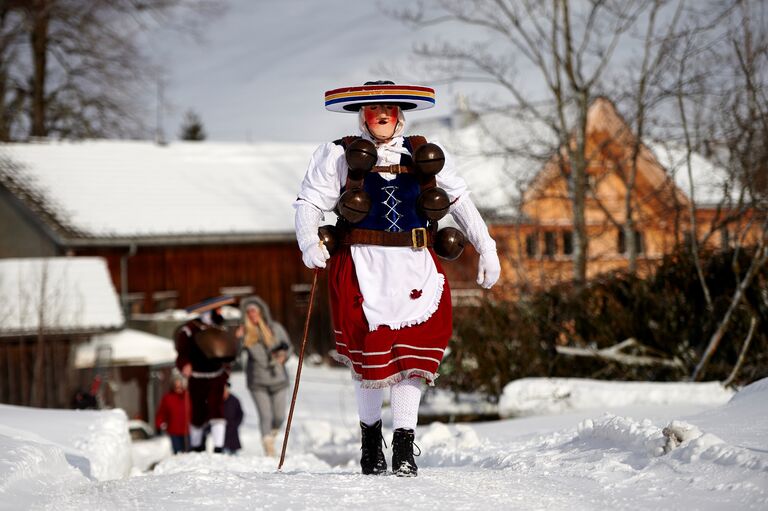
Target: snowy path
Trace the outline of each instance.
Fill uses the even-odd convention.
[[[84,485],[38,502],[40,508],[70,510],[95,509],[166,509],[173,510],[222,507],[226,509],[429,509],[437,503],[456,509],[607,509],[764,509],[768,505],[766,464],[752,474],[745,474],[743,470],[729,471],[726,466],[650,458],[627,443],[600,437],[572,438],[570,434],[553,434],[516,444],[496,445],[477,440],[471,428],[450,434],[448,428],[438,426],[427,429],[425,444],[430,436],[443,438],[429,456],[423,456],[421,473],[417,479],[404,479],[391,476],[367,477],[360,475],[356,466],[334,469],[311,455],[293,456],[291,468],[276,474],[274,460],[258,456],[228,457],[205,454],[186,455],[163,463],[149,476]]]
[[[131,477],[99,481],[58,469],[32,468],[19,484],[4,487],[0,479],[0,509],[101,510],[159,509],[176,510],[209,509],[525,509],[707,509],[768,509],[768,379],[749,387],[724,406],[706,409],[701,406],[647,406],[613,411],[615,415],[594,411],[457,426],[434,424],[418,428],[417,442],[422,448],[419,477],[410,479],[391,476],[361,476],[357,465],[359,442],[352,390],[345,372],[306,367],[284,472],[276,472],[276,460],[262,456],[254,411],[241,379],[235,378],[232,386],[249,415],[241,432],[245,450],[239,455],[187,454],[165,459],[154,470]],[[670,435],[679,441],[673,443],[661,431],[675,419]],[[386,427],[389,417],[385,412],[385,437],[392,437]],[[0,475],[5,461],[0,453]]]

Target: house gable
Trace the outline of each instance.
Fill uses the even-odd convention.
[[[0,184],[0,240],[5,240],[0,245],[0,258],[11,257],[48,257],[60,255],[61,251],[51,231],[41,222],[39,218],[26,208],[7,188]]]
[[[624,222],[627,185],[624,180],[629,177],[635,138],[628,124],[618,113],[613,103],[600,97],[590,106],[587,122],[587,141],[588,177],[593,193],[588,195],[585,213],[588,224],[605,223],[610,217],[617,222]],[[570,223],[572,216],[571,206],[567,191],[567,154],[562,148],[559,155],[553,156],[533,179],[523,197],[523,212],[538,223],[546,225]],[[663,216],[673,209],[679,209],[688,205],[687,197],[674,183],[654,155],[645,144],[640,143],[636,179],[633,192],[635,205],[634,210],[640,218],[650,218]]]

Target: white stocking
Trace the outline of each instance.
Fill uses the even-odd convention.
[[[202,443],[203,437],[203,428],[195,427],[197,426],[190,425],[189,430],[190,428],[190,446],[193,448],[199,447]]]
[[[215,448],[222,448],[224,445],[226,429],[226,420],[222,419],[215,419],[211,421],[211,435],[213,440],[213,444]]]
[[[361,383],[358,381],[354,381],[359,418],[361,422],[369,426],[374,424],[381,419],[381,410],[384,394],[383,389],[373,389],[361,388]]]
[[[418,412],[422,390],[421,389],[422,384],[421,379],[413,378],[409,378],[391,386],[391,405],[393,417],[393,430],[403,428],[415,431],[418,418]]]

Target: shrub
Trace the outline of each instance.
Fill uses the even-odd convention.
[[[728,307],[739,280],[750,265],[752,253],[742,249],[739,253],[732,251],[701,254],[704,275],[712,296],[713,312],[708,309],[691,254],[683,250],[666,257],[652,275],[645,280],[621,271],[600,275],[579,290],[570,284],[561,284],[514,301],[485,300],[478,308],[457,309],[454,324],[454,335],[441,369],[443,375],[437,383],[456,391],[480,391],[497,398],[508,381],[527,376],[587,377],[606,379],[669,381],[686,379],[691,373]],[[726,379],[735,364],[748,330],[752,313],[758,318],[758,326],[738,381],[743,384],[768,375],[768,269],[762,268],[748,289],[718,350],[707,368],[706,379]],[[669,358],[677,357],[683,364],[681,368],[661,366],[632,366],[591,358],[558,355],[554,349],[558,344],[603,349],[629,338],[635,338],[654,355]]]

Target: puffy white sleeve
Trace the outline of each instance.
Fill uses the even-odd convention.
[[[458,173],[456,166],[455,160],[445,148],[443,145],[436,141],[430,141],[437,145],[442,149],[445,156],[445,162],[443,168],[436,176],[436,180],[437,186],[445,190],[448,194],[449,198],[452,203],[464,195],[468,193],[468,188],[466,183],[462,177]]]
[[[490,235],[487,227],[479,212],[469,196],[466,194],[456,201],[451,207],[449,211],[461,230],[466,234],[467,238],[481,255],[487,253],[496,251],[496,244]]]
[[[347,166],[344,157],[344,150],[341,146],[331,142],[319,146],[312,155],[296,201],[294,203],[294,207],[308,203],[322,211],[331,211],[336,205],[340,194],[340,190],[347,178]]]
[[[488,229],[480,214],[471,199],[467,185],[463,178],[459,176],[454,158],[437,142],[433,142],[440,146],[445,156],[445,163],[443,169],[436,175],[437,185],[446,191],[451,201],[451,206],[449,211],[460,228],[466,234],[468,239],[480,254],[496,251],[496,244],[489,234]]]

